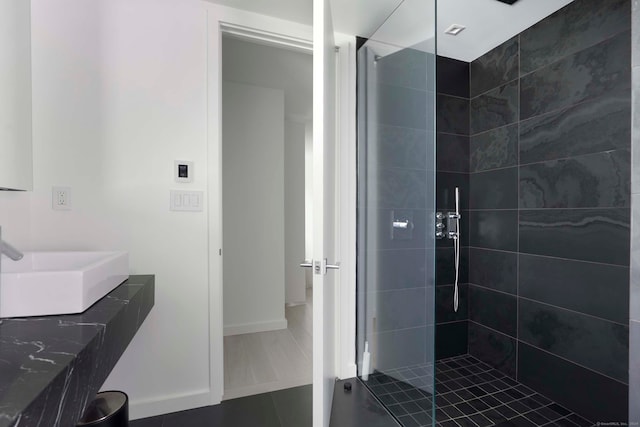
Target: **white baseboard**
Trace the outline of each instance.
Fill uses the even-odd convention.
[[[251,333],[270,331],[285,329],[288,327],[288,323],[286,319],[280,319],[280,320],[252,323],[233,325],[229,325],[224,327],[224,336],[237,335]]]
[[[151,399],[143,400],[129,400],[129,418],[132,420],[151,417],[165,414],[208,406],[211,404],[211,394],[208,389],[202,390],[187,394],[167,396],[162,396]]]

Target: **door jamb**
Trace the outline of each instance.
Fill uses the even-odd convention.
[[[312,32],[310,27],[231,8],[212,5],[207,9],[207,57],[208,149],[207,162],[209,166],[208,182],[209,278],[209,377],[210,405],[221,403],[224,391],[222,245],[222,80],[222,33],[262,43],[307,52],[311,47]],[[342,267],[337,291],[336,325],[337,349],[336,354],[338,371],[341,379],[356,376],[355,347],[356,330],[355,319],[356,192],[355,89],[355,37],[336,34],[336,43],[339,47],[338,56],[338,116],[337,185],[338,218],[339,235],[337,253],[341,257]]]

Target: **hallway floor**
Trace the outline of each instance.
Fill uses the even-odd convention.
[[[307,289],[306,303],[285,307],[285,313],[288,323],[288,328],[283,330],[228,336],[224,337],[224,378],[225,384],[223,400],[270,392],[310,384],[312,380],[312,294],[311,289]]]
[[[436,361],[436,425],[442,427],[469,427],[512,426],[525,427],[544,426],[585,427],[593,424],[487,365],[470,355],[466,355]],[[367,386],[398,420],[406,427],[432,426],[432,395],[425,385],[430,383],[432,377],[431,368],[419,366],[392,371],[387,374],[377,373],[370,375]]]

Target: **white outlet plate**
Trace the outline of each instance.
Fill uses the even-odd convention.
[[[52,208],[55,210],[71,210],[71,187],[52,187]]]

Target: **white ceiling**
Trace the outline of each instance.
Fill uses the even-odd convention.
[[[437,0],[437,47],[439,55],[467,61],[473,60],[574,0],[520,0],[512,6],[493,0]],[[390,43],[410,42],[420,37],[424,40],[433,36],[434,31],[432,18],[435,13],[434,0],[331,0],[335,31],[370,38],[376,31],[399,6],[398,14],[388,21],[374,38],[380,42],[388,38]],[[207,0],[215,3],[277,17],[310,25],[312,21],[312,0]],[[444,34],[444,30],[453,23],[463,25],[467,27],[459,36],[451,36]]]
[[[222,50],[223,80],[233,82],[283,90],[285,99],[285,117],[290,120],[301,122],[311,121],[312,115],[312,55],[300,52],[246,41],[234,37],[224,36]]]

